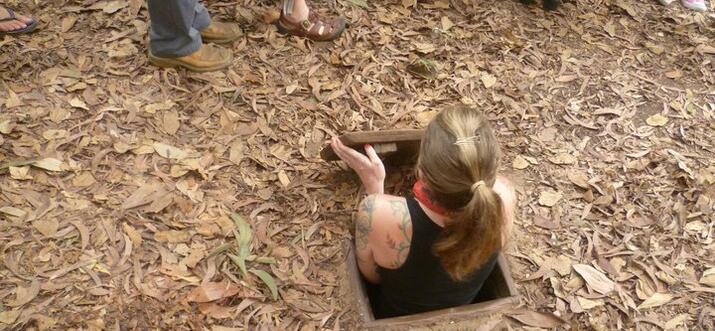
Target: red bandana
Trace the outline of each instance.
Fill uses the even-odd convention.
[[[415,199],[421,203],[427,208],[436,213],[445,217],[448,213],[446,209],[438,204],[432,197],[431,191],[418,179],[413,186],[413,192]]]

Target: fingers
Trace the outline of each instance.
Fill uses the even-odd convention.
[[[381,164],[382,162],[375,150],[371,145],[365,145],[365,150],[368,157],[373,164]]]
[[[333,137],[331,142],[331,146],[336,155],[342,160],[346,162],[345,147],[342,143],[337,137]]]
[[[350,155],[349,155],[343,150],[338,148],[336,151],[335,151],[339,158],[350,165],[354,162],[353,161]]]
[[[335,149],[339,149],[338,148],[336,141],[337,137],[332,137],[330,140],[330,144],[334,152],[335,151],[337,150]]]
[[[348,156],[352,158],[358,158],[363,155],[360,154],[360,153],[349,147],[344,145],[340,139],[336,138],[335,139],[335,143],[339,151],[344,155]]]
[[[349,147],[344,147],[345,149],[346,154],[350,155],[350,157],[361,162],[365,162],[365,163],[369,162],[369,160],[365,155],[361,153],[356,150]]]
[[[344,145],[338,138],[332,138],[331,145],[336,155],[342,160],[347,163],[349,167],[359,172],[362,169],[371,168],[375,164],[373,160],[361,153],[354,149]],[[377,162],[381,162],[373,149],[372,151]]]
[[[339,138],[335,137],[332,142],[332,146],[334,151],[340,158],[342,160],[349,164],[352,168],[356,165],[355,163],[360,161],[358,156],[360,153],[346,146],[342,142]]]
[[[338,137],[333,137],[332,140],[331,144],[334,150],[340,150],[344,152],[347,147],[346,147]]]

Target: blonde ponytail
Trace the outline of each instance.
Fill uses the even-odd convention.
[[[501,240],[503,217],[502,201],[492,188],[495,183],[499,157],[499,148],[489,124],[485,117],[476,111],[465,108],[447,109],[437,115],[428,127],[422,143],[418,165],[423,181],[431,190],[436,201],[451,212],[438,241],[434,244],[433,249],[447,272],[456,280],[462,280],[488,260],[501,246]]]
[[[492,189],[481,185],[464,208],[454,215],[449,223],[445,225],[444,231],[438,242],[436,242],[433,248],[436,254],[440,259],[444,267],[454,279],[460,280],[479,267],[501,246],[501,228],[502,222],[501,201],[499,197]]]

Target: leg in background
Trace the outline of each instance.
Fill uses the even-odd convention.
[[[219,38],[226,37],[221,34],[222,29],[213,24],[205,7],[201,5],[195,0],[148,0],[148,4],[151,28],[150,32],[149,61],[153,64],[160,67],[183,67],[189,70],[199,72],[214,71],[228,67],[234,61],[230,50],[210,45],[203,45],[202,32],[208,32],[210,37],[215,36]]]
[[[23,15],[14,12],[12,9],[0,6],[0,35],[7,33],[24,33],[31,32],[36,27],[37,23],[33,18]]]
[[[206,9],[195,0],[148,0],[148,5],[151,28],[150,31],[150,48],[153,55],[164,57],[180,57],[188,55],[198,51],[202,44],[200,31],[211,23],[210,17]]]
[[[287,34],[306,38],[317,41],[330,41],[338,38],[342,33],[346,26],[346,21],[344,17],[337,17],[326,20],[310,9],[306,0],[283,0],[281,14],[279,19],[276,24],[280,32]]]

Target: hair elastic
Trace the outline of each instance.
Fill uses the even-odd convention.
[[[475,183],[471,186],[471,191],[472,193],[476,193],[480,187],[485,185],[485,182],[482,180],[479,181]]]
[[[454,143],[454,145],[462,145],[474,143],[479,142],[479,135],[475,135],[473,136],[458,138]]]

